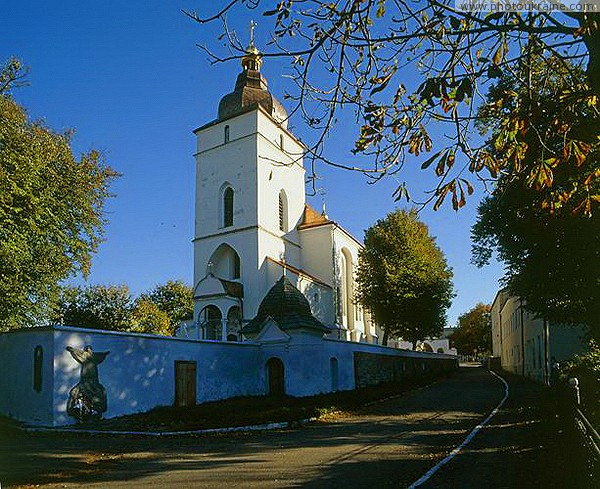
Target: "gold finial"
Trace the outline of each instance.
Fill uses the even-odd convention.
[[[245,70],[252,70],[259,71],[261,66],[262,62],[260,51],[256,48],[254,40],[254,31],[257,24],[252,19],[250,22],[250,41],[248,46],[246,49],[246,54],[242,58],[241,64]]]

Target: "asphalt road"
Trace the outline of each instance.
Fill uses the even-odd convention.
[[[398,398],[368,407],[360,416],[306,425],[298,429],[269,432],[157,439],[101,436],[30,435],[12,432],[0,432],[0,482],[3,487],[38,485],[45,487],[127,488],[166,487],[221,487],[266,488],[270,487],[353,488],[408,487],[448,454],[498,403],[505,393],[503,384],[483,368],[462,368],[448,379]],[[536,487],[590,487],[573,477],[573,462],[568,460],[560,427],[549,412],[543,388],[513,377],[510,381],[511,393],[504,407],[468,446],[420,487],[493,488]],[[567,471],[557,460],[571,463]]]

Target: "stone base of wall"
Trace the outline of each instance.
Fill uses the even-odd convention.
[[[391,382],[397,382],[418,376],[429,375],[436,375],[456,369],[458,365],[456,359],[444,358],[418,358],[394,356],[374,353],[358,352],[354,352],[354,368],[356,387],[360,388],[368,386]]]

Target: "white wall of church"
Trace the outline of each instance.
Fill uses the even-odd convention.
[[[342,325],[348,329],[350,333],[350,340],[355,341],[371,341],[375,333],[362,308],[355,302],[355,275],[358,264],[358,256],[361,245],[346,232],[338,226],[335,226],[333,234],[335,254],[338,282],[340,307]]]
[[[104,417],[112,417],[148,410],[161,405],[172,405],[175,400],[175,361],[197,361],[197,402],[205,402],[243,395],[262,395],[264,381],[256,368],[259,350],[252,344],[187,340],[147,335],[132,334],[63,327],[56,327],[55,335],[54,425],[60,425],[74,422],[66,413],[69,390],[79,381],[80,367],[66,350],[66,346],[81,348],[89,344],[96,352],[110,351],[104,362],[98,366],[99,380],[107,391],[108,409]]]
[[[330,225],[323,225],[303,229],[299,232],[303,251],[302,262],[302,268],[307,272],[319,279],[330,286],[334,286],[333,249],[333,240],[332,229]]]
[[[286,234],[291,241],[298,242],[296,227],[300,222],[304,210],[305,196],[305,171],[303,167],[302,154],[303,148],[286,132],[279,127],[266,115],[261,111],[257,111],[259,130],[257,144],[258,168],[258,188],[259,224],[265,229],[279,236]],[[284,231],[280,231],[279,220],[279,196],[282,189],[285,194],[287,213]]]
[[[285,393],[294,396],[305,396],[355,388],[355,353],[366,352],[387,356],[420,358],[431,361],[441,359],[442,355],[410,352],[368,344],[324,339],[308,333],[292,332],[284,340],[238,343],[193,340],[149,335],[92,330],[71,327],[55,326],[51,328],[25,329],[15,333],[0,334],[0,352],[3,356],[3,374],[0,378],[0,412],[33,425],[62,425],[74,423],[74,419],[67,415],[66,410],[70,390],[80,381],[80,366],[66,350],[67,345],[78,349],[90,344],[95,352],[111,352],[98,367],[99,382],[106,388],[107,406],[106,418],[146,411],[158,406],[173,405],[175,400],[175,361],[196,362],[196,399],[198,403],[240,396],[269,394],[269,384],[267,362],[275,356],[283,363],[285,375]],[[33,353],[36,345],[42,345],[44,350],[43,379],[41,393],[33,391]]]
[[[227,230],[223,225],[221,208],[222,202],[222,192],[226,183],[234,189],[234,228],[242,228],[257,224],[257,202],[255,189],[256,181],[256,163],[257,145],[256,141],[257,121],[256,112],[249,112],[197,131],[195,233],[197,238]],[[229,127],[229,141],[225,143],[224,135],[225,127]]]

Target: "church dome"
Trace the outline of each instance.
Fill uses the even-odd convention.
[[[263,299],[259,307],[257,315],[243,329],[242,333],[249,333],[258,332],[266,319],[270,317],[278,323],[279,327],[283,330],[302,328],[316,329],[324,333],[329,332],[328,328],[316,318],[312,314],[308,301],[302,292],[294,286],[287,276],[282,276],[269,291]]]
[[[285,128],[287,128],[287,123],[288,115],[282,104],[269,92],[267,82],[265,78],[260,72],[262,61],[261,55],[257,48],[251,43],[246,50],[246,54],[241,60],[243,71],[238,75],[235,86],[234,91],[224,96],[219,103],[218,116],[220,120],[226,119],[239,114],[254,106],[259,106],[265,110],[271,117]]]

